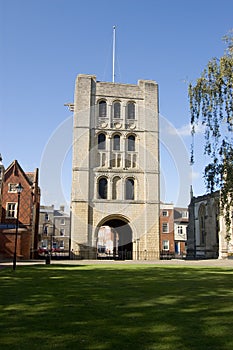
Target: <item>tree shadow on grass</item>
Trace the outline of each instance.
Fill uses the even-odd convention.
[[[40,349],[116,349],[197,350],[208,349],[225,350],[232,349],[233,345],[231,333],[233,321],[233,273],[230,269],[157,266],[150,265],[92,265],[84,266],[45,265],[29,267],[19,267],[16,274],[3,269],[0,274],[1,282],[0,286],[1,314],[0,324],[2,349],[31,349],[35,348]]]

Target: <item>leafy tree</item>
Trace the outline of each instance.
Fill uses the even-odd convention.
[[[230,239],[229,232],[231,221],[231,210],[233,206],[233,30],[227,35],[223,39],[227,45],[227,50],[220,59],[214,58],[209,61],[203,72],[194,85],[189,84],[189,97],[191,117],[192,133],[194,136],[198,123],[202,123],[205,131],[205,142],[204,153],[209,156],[210,161],[205,168],[204,174],[207,190],[212,192],[217,189],[221,189],[220,207],[225,219],[227,230],[227,239]],[[194,163],[194,150],[192,146],[191,155],[191,163]]]

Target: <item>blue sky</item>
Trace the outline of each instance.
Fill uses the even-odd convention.
[[[138,79],[152,79],[158,81],[160,94],[160,112],[163,119],[161,143],[161,199],[180,205],[187,205],[189,200],[189,186],[192,182],[195,195],[203,194],[205,190],[202,175],[205,160],[202,156],[202,138],[196,137],[197,161],[193,169],[193,180],[188,174],[184,182],[184,175],[189,167],[187,163],[191,140],[188,130],[189,117],[188,94],[188,82],[196,80],[210,58],[223,55],[225,46],[221,39],[233,26],[233,0],[146,0],[142,1],[124,0],[113,1],[109,0],[0,0],[0,46],[1,50],[0,65],[0,123],[1,127],[0,150],[6,167],[16,158],[27,172],[39,166],[41,175],[42,203],[59,205],[66,200],[68,205],[70,197],[71,167],[71,144],[72,124],[71,115],[64,103],[73,101],[74,85],[77,74],[96,74],[97,80],[112,81],[112,27],[116,24],[116,82],[137,84]],[[171,147],[174,135],[174,143],[179,144],[181,148]],[[58,136],[64,139],[56,143]]]

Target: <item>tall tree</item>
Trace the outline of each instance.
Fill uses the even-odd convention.
[[[226,238],[230,240],[229,232],[231,221],[231,213],[233,205],[233,30],[227,35],[223,39],[227,45],[227,49],[220,59],[216,58],[211,59],[201,75],[194,84],[189,84],[189,96],[192,131],[192,135],[194,136],[198,123],[202,124],[204,128],[205,140],[204,153],[209,156],[210,162],[205,166],[204,174],[207,190],[212,192],[217,189],[221,189],[220,207],[225,219],[227,230],[227,234]],[[194,150],[192,147],[191,154],[191,163],[194,163]]]

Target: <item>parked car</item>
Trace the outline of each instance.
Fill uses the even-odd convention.
[[[49,250],[48,247],[39,247],[38,249],[38,253],[39,255],[43,255],[48,254]]]

